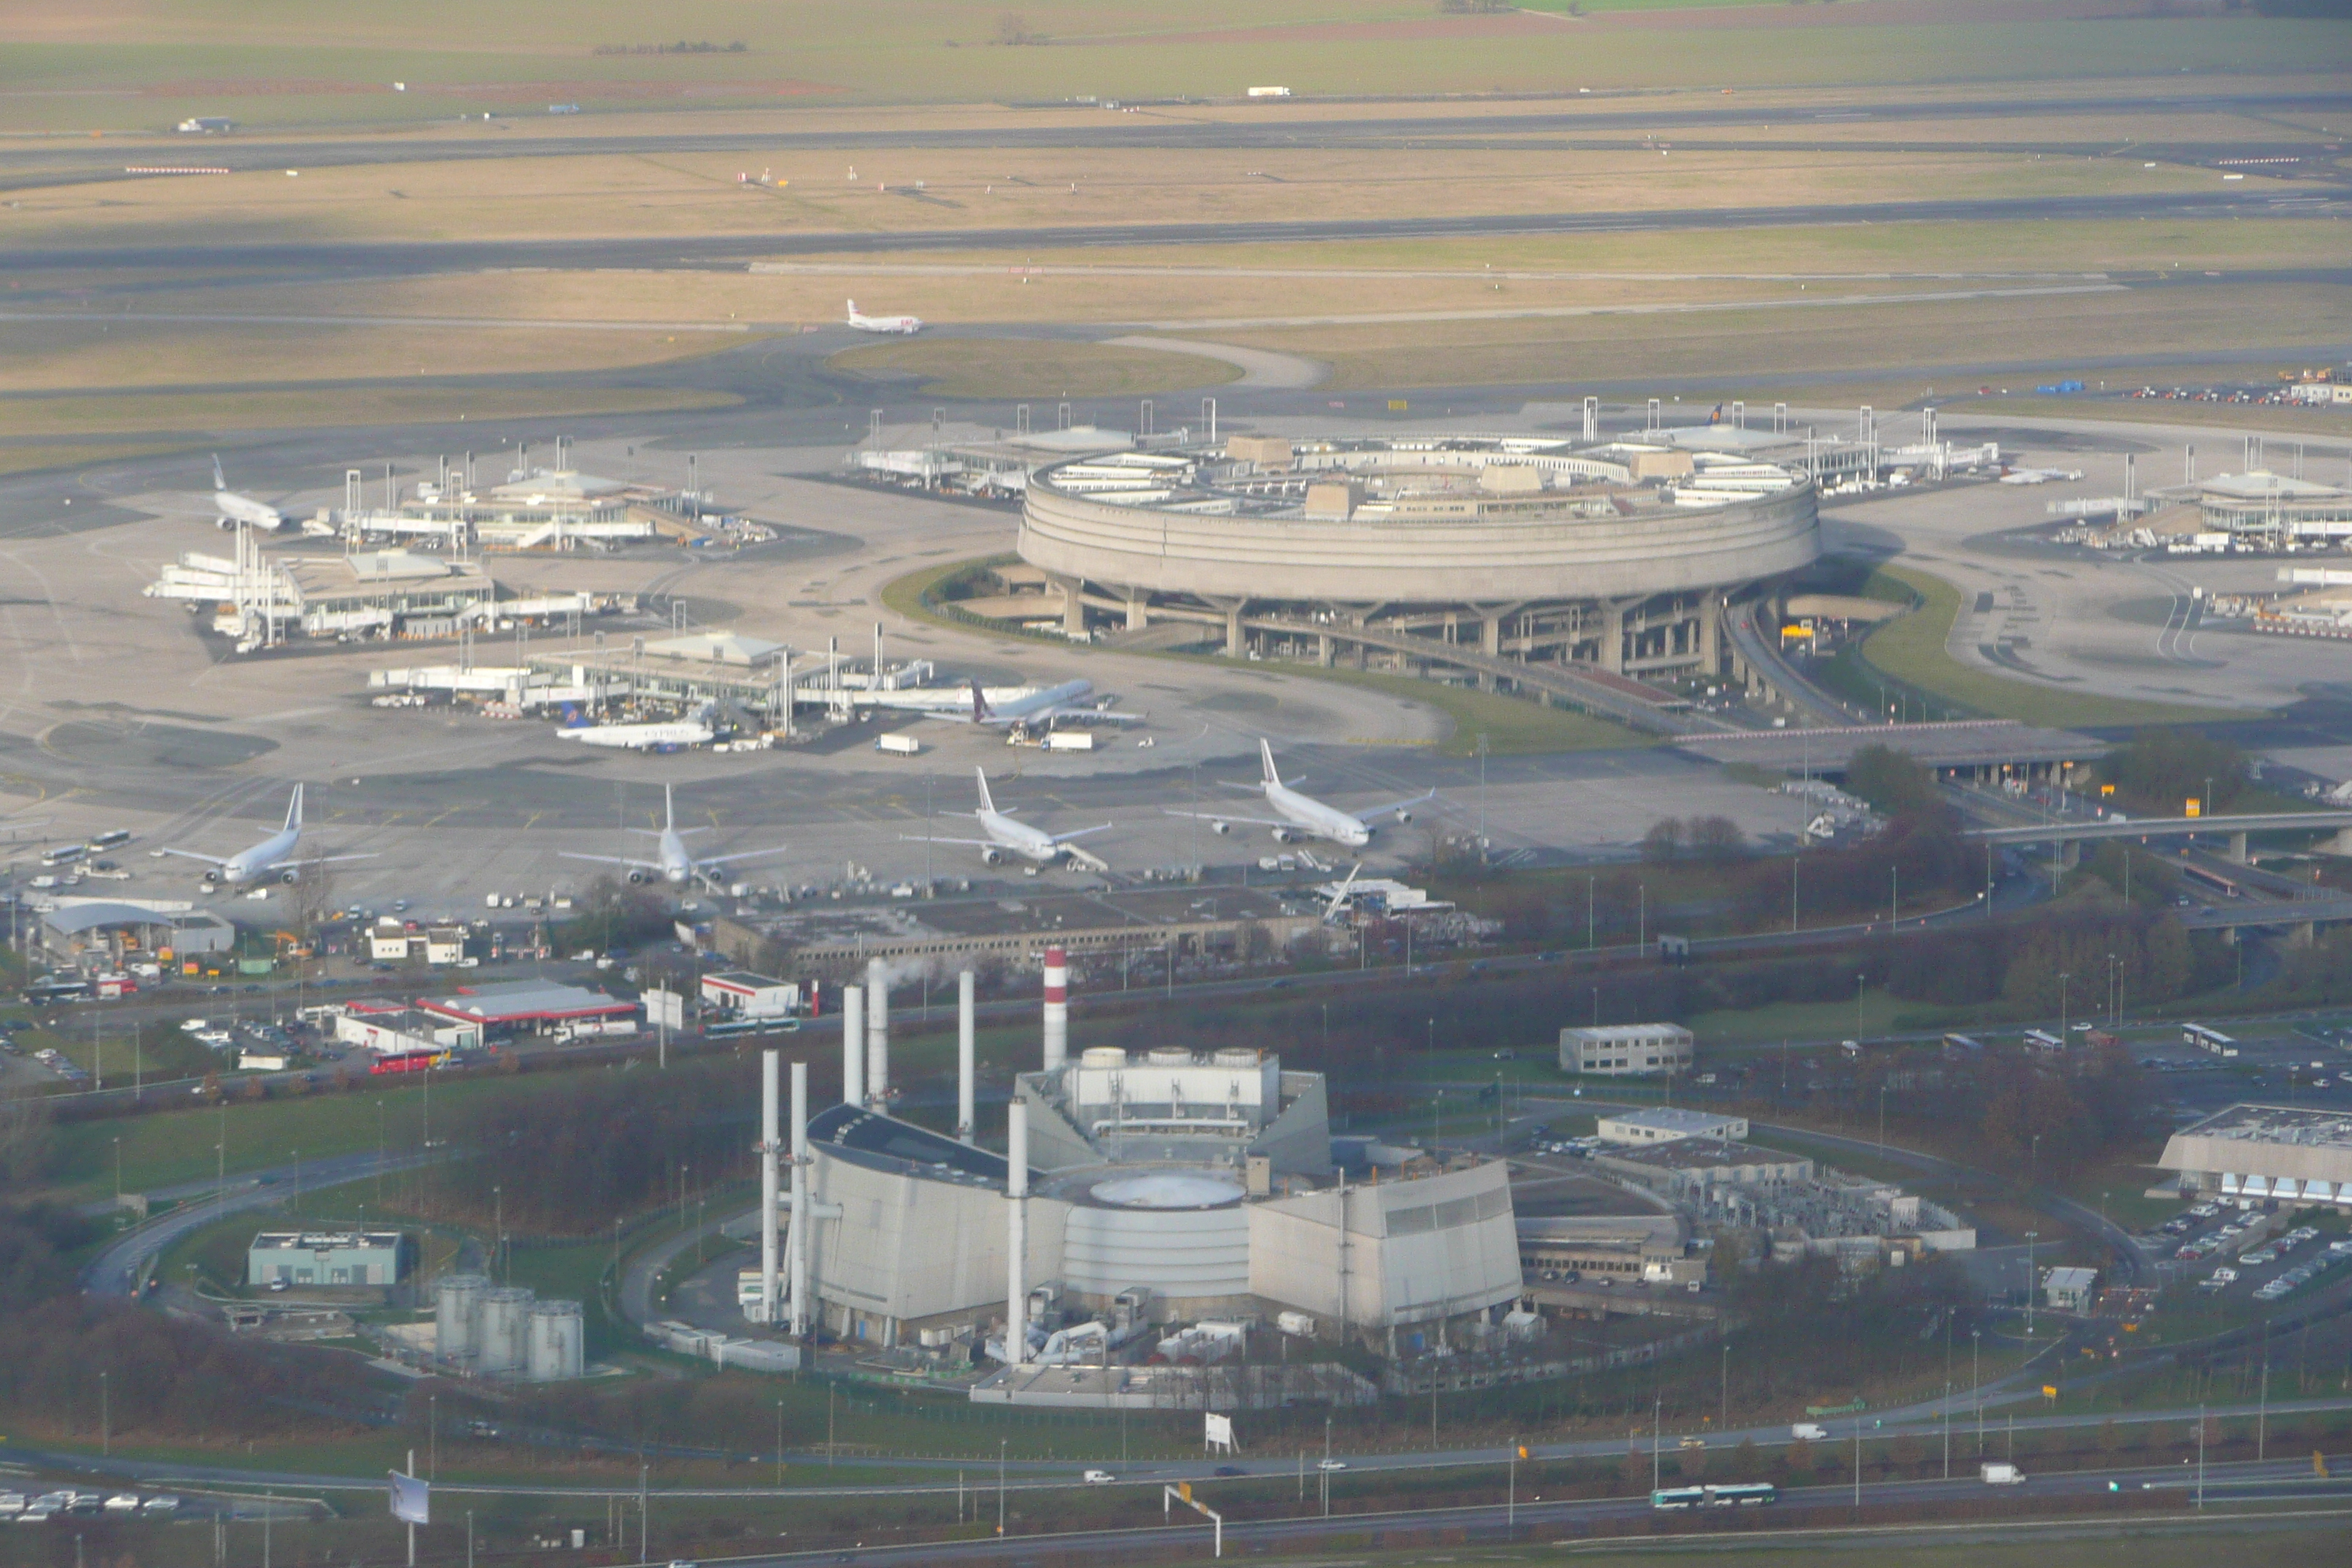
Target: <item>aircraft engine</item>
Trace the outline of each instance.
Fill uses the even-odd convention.
[[[1213,821],[1211,829],[1216,834],[1222,836],[1230,834],[1231,825],[1223,821]]]
[[[299,880],[299,869],[292,868],[289,868],[281,871],[279,878],[280,882],[285,885],[295,885]]]
[[[992,867],[1003,863],[1004,857],[1002,851],[993,847],[983,848],[982,858],[984,863]]]
[[[648,879],[647,873],[641,868],[632,868],[627,873],[626,881],[633,886],[642,886]]]
[[[1271,836],[1277,843],[1287,844],[1295,841],[1296,836],[1290,828],[1277,827],[1271,830]]]

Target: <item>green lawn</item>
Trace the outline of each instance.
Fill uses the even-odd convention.
[[[1880,625],[1862,645],[1865,660],[1892,679],[1983,714],[2054,727],[2197,723],[2243,719],[2247,713],[2201,707],[2111,698],[2059,690],[1963,666],[1950,656],[1946,646],[1960,605],[1960,595],[1949,583],[1914,567],[1889,564],[1882,571],[1916,594],[1922,602],[1916,610]]]

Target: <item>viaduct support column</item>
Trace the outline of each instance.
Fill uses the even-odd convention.
[[[2248,863],[2248,835],[2243,831],[2229,834],[2228,858],[2241,865]]]

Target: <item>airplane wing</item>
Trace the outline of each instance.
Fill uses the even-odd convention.
[[[1201,813],[1164,808],[1166,815],[1205,821],[1276,827],[1297,828],[1301,825],[1287,820],[1248,817],[1221,813]]]
[[[953,845],[974,846],[985,847],[1010,847],[999,844],[997,840],[988,838],[931,837],[901,835],[900,841]]]
[[[1058,706],[1025,716],[1029,721],[1059,719],[1080,720],[1090,722],[1127,725],[1146,723],[1148,715],[1087,707]]]
[[[1354,814],[1360,820],[1368,822],[1381,816],[1408,809],[1435,797],[1436,791],[1433,789],[1420,795]]]
[[[695,863],[698,866],[709,866],[783,853],[789,846],[778,846],[773,847],[712,857],[700,858]]]
[[[339,856],[315,857],[298,859],[288,859],[272,862],[263,869],[272,870],[291,867],[295,868],[352,861],[380,858],[378,854],[371,852]]]
[[[560,857],[594,862],[618,865],[635,868],[653,869],[657,870],[662,868],[657,863],[627,858],[609,857],[572,852],[559,852]]]
[[[1108,830],[1115,825],[1108,823],[1096,826],[1059,835],[1052,836],[1051,841],[1056,844],[1061,844],[1104,831]]]
[[[165,847],[160,851],[164,854],[198,860],[216,866],[226,866],[228,862],[226,858],[171,847]]]

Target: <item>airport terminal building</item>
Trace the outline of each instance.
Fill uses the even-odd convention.
[[[1811,563],[1820,551],[1815,484],[1801,468],[1737,449],[1692,451],[1670,440],[1576,443],[1550,437],[1392,437],[1297,441],[1236,436],[1219,447],[1118,451],[1050,463],[1030,476],[1018,553],[1054,584],[1067,633],[1141,638],[1155,626],[1170,637],[1218,641],[1232,657],[1289,657],[1388,667],[1446,661],[1475,669],[1485,685],[1509,679],[1507,666],[1548,665],[1631,678],[1714,673],[1719,662],[1719,609],[1727,594]]]
[[[2352,1118],[2336,1111],[2238,1103],[2172,1134],[2158,1163],[2178,1173],[2181,1194],[2235,1200],[2352,1205]]]

